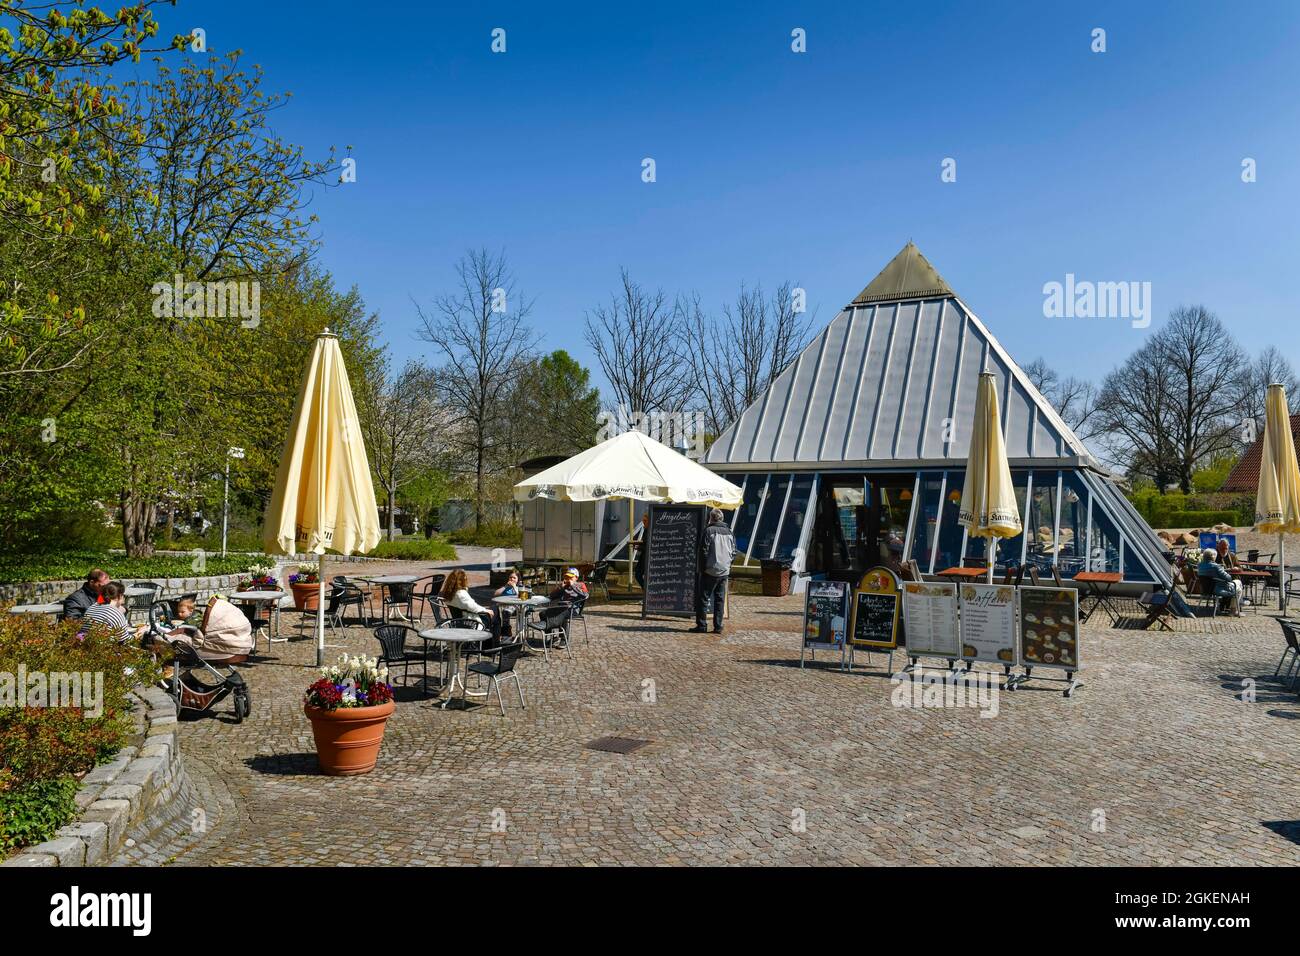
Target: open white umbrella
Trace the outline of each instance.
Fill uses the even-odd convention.
[[[1278,534],[1279,596],[1279,610],[1286,612],[1286,569],[1284,553],[1284,534],[1300,532],[1300,466],[1297,462],[1284,385],[1270,384],[1266,392],[1265,428],[1262,444],[1256,507],[1256,531]]]
[[[380,541],[381,531],[370,470],[351,390],[337,338],[326,329],[317,339],[296,402],[287,439],[264,522],[263,541],[268,551],[284,554],[306,552],[318,555],[317,665],[324,663],[325,574],[323,557],[327,549],[343,555],[368,552]]]
[[[985,372],[980,375],[976,399],[975,414],[965,480],[959,508],[958,523],[968,528],[968,536],[988,538],[987,582],[992,583],[997,538],[1013,537],[1021,533],[1022,525],[1011,477],[1001,428],[995,379],[993,373]]]
[[[739,507],[743,499],[742,489],[692,460],[638,431],[628,431],[607,440],[514,485],[514,499],[524,502],[536,499],[563,501],[590,501],[608,499],[627,499],[629,503],[629,576],[632,567],[631,524],[632,500],[666,503],[702,504],[730,510]]]

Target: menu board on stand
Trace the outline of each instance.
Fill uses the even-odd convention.
[[[852,624],[849,634],[850,643],[849,650],[850,669],[858,650],[868,654],[874,651],[885,652],[892,659],[893,650],[899,643],[900,604],[899,581],[888,568],[878,566],[870,569],[865,573],[853,597]]]
[[[647,557],[642,617],[652,614],[695,616],[699,576],[700,543],[704,528],[705,510],[704,506],[650,504],[646,536]]]
[[[849,586],[846,582],[813,580],[808,582],[805,598],[800,664],[802,669],[806,652],[814,659],[816,650],[838,651],[840,655],[840,667],[844,668],[847,627],[849,612]]]
[[[1070,697],[1075,689],[1083,684],[1074,677],[1080,667],[1080,633],[1077,589],[1024,586],[1019,588],[1020,618],[1018,639],[1020,662],[1025,670],[1024,675],[1010,685],[1010,689],[1030,679],[1035,667],[1066,671],[1067,686],[1063,696]]]
[[[1016,605],[1016,587],[1009,585],[994,585],[962,583],[960,587],[960,659],[968,663],[968,671],[973,663],[981,661],[1003,666],[1005,674],[1010,678],[1011,668],[1017,664]]]
[[[906,632],[906,647],[910,662],[906,670],[912,669],[923,656],[946,658],[951,669],[960,656],[960,647],[958,627],[958,597],[956,584],[945,582],[930,583],[909,581],[903,583],[903,615]]]

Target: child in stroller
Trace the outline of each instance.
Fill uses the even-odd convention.
[[[251,712],[251,699],[246,682],[233,666],[244,662],[253,649],[251,625],[240,610],[220,596],[215,596],[208,602],[200,627],[182,623],[174,626],[172,616],[184,610],[183,597],[175,610],[167,601],[156,602],[151,606],[149,638],[156,649],[161,645],[173,653],[172,674],[166,683],[179,710],[208,711],[227,696],[234,694],[234,714],[238,723]]]

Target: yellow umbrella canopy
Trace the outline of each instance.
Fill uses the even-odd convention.
[[[1256,507],[1256,530],[1265,533],[1276,533],[1280,536],[1278,558],[1281,577],[1285,578],[1284,534],[1300,531],[1300,467],[1297,463],[1284,385],[1271,383],[1267,389],[1265,405],[1265,429],[1262,444]],[[1280,608],[1285,611],[1286,587],[1279,589]]]
[[[270,553],[289,554],[302,551],[319,555],[320,583],[317,634],[319,663],[323,663],[324,637],[324,554],[327,549],[342,554],[370,551],[380,540],[381,532],[371,474],[347,373],[336,336],[327,332],[317,337],[299,393],[264,523],[263,542]]]
[[[975,413],[966,473],[959,509],[958,523],[967,528],[969,536],[989,538],[988,580],[992,581],[995,538],[1015,537],[1022,532],[1022,526],[1006,453],[1004,437],[1001,430],[998,400],[994,374],[987,372],[980,374],[976,399]]]

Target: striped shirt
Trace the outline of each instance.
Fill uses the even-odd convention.
[[[112,636],[121,641],[129,640],[133,632],[126,616],[121,608],[110,604],[98,604],[90,607],[83,616],[83,631],[87,631],[94,627],[107,628]]]

